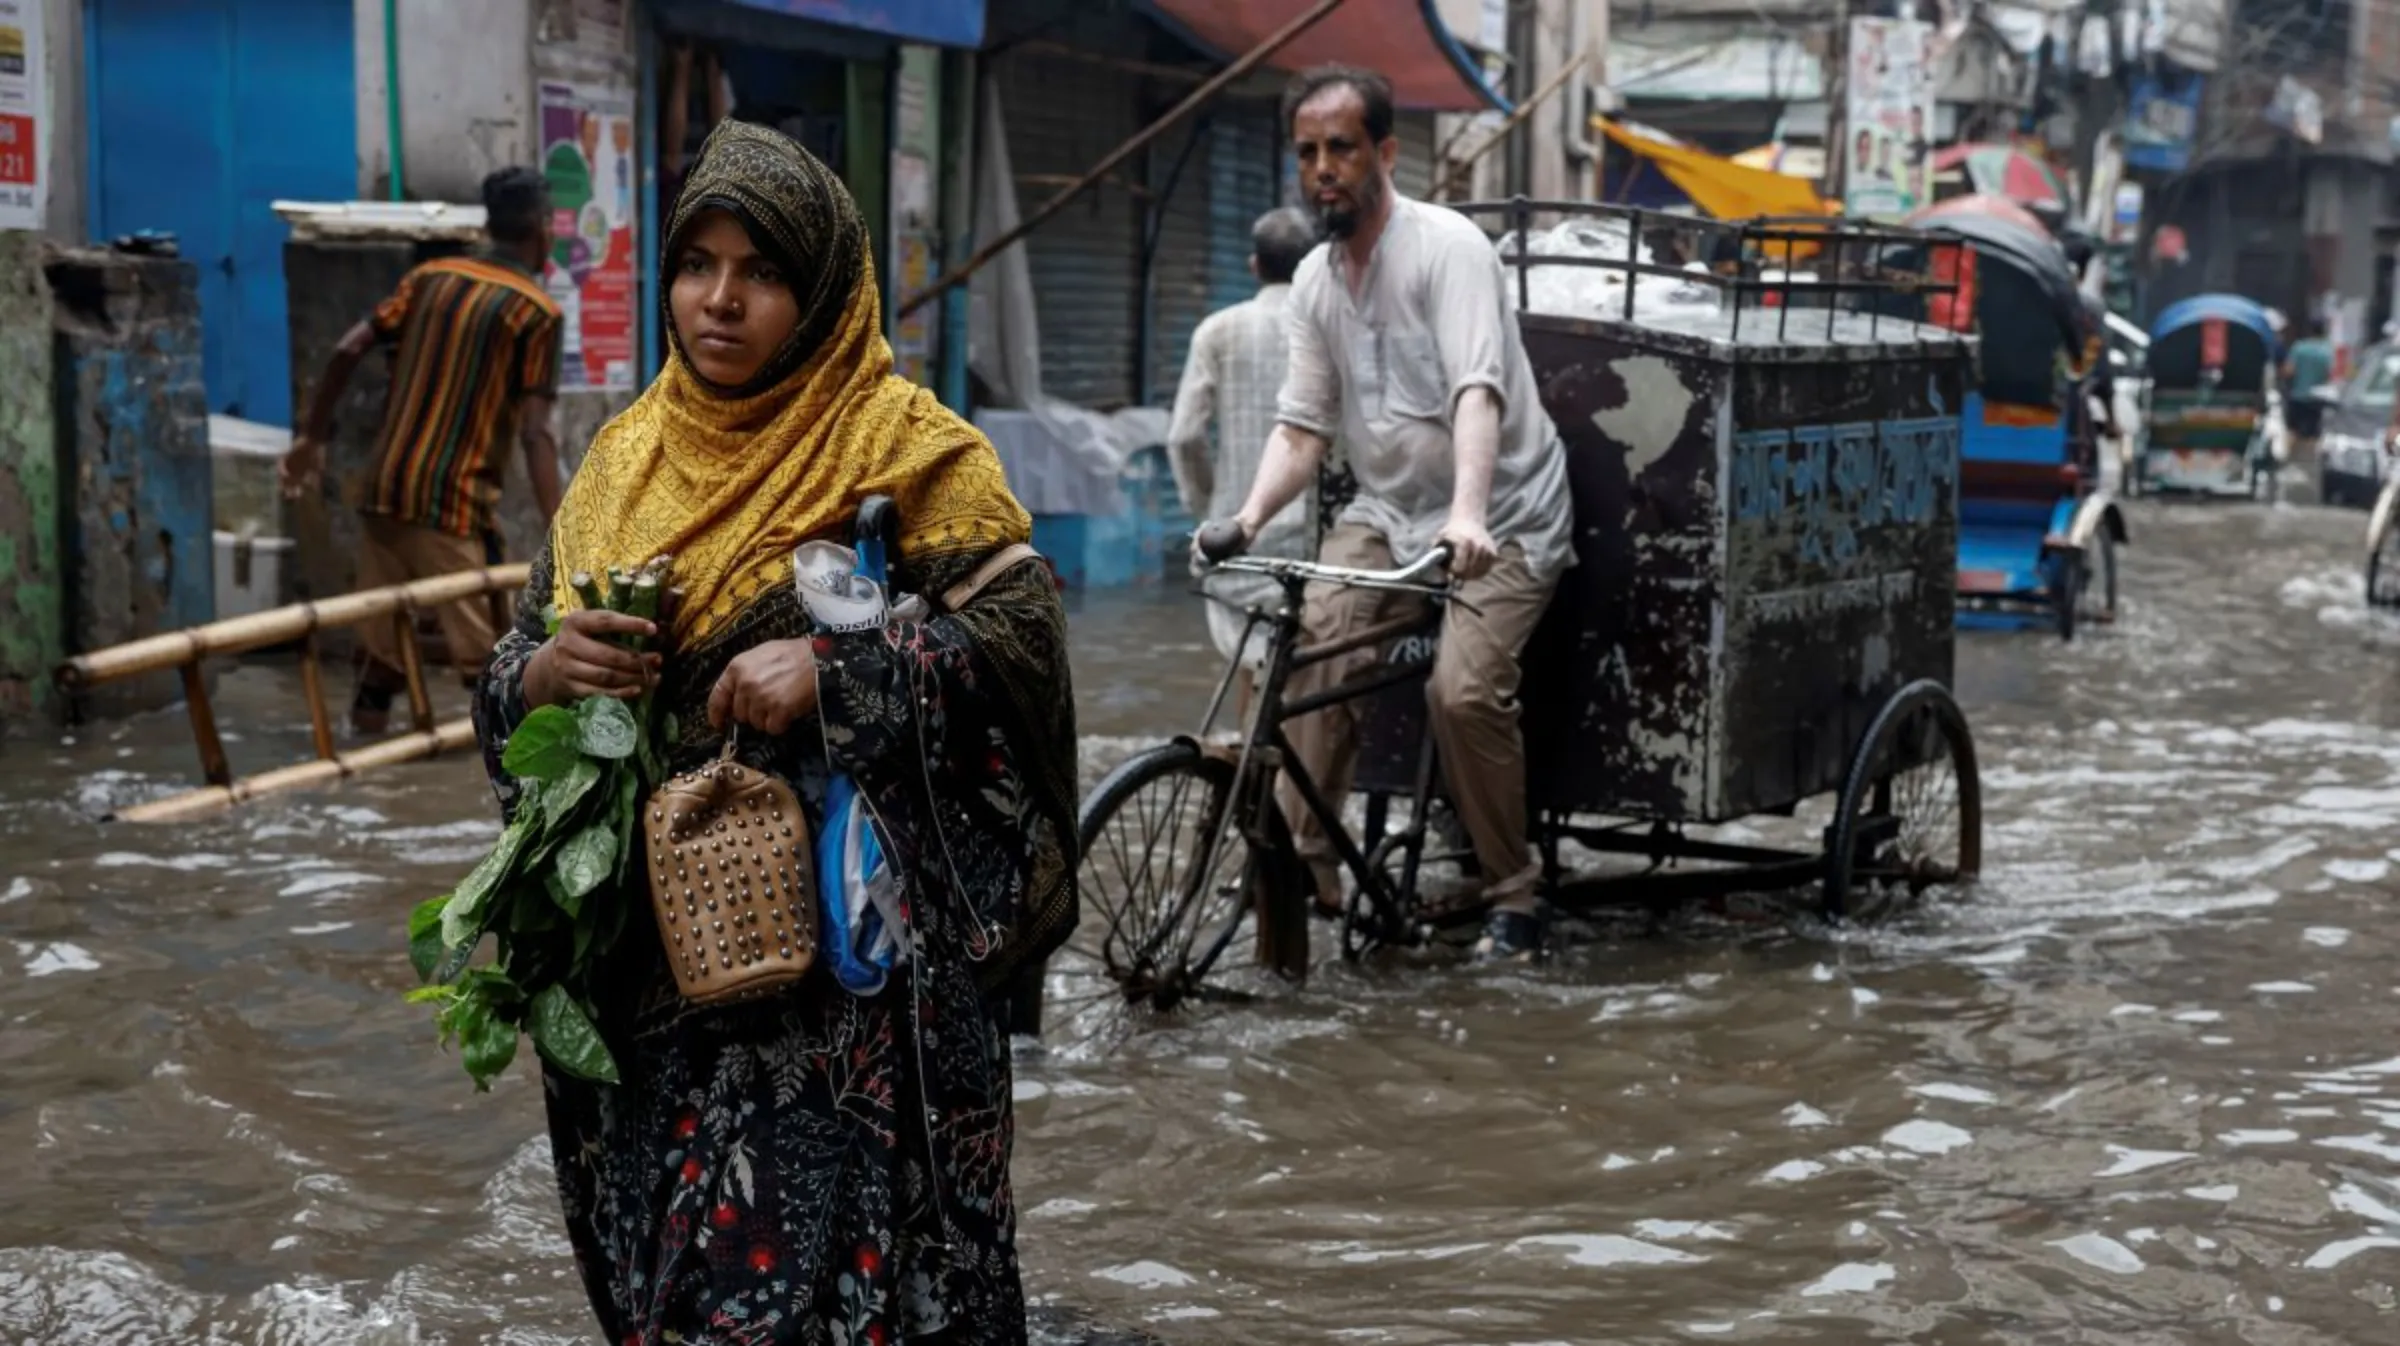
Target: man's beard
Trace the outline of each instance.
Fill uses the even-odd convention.
[[[1353,236],[1366,215],[1372,212],[1381,199],[1382,189],[1380,183],[1370,181],[1353,192],[1355,204],[1320,204],[1317,212],[1321,229],[1326,237],[1335,240],[1345,240]]]

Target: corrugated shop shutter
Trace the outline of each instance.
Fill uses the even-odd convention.
[[[1215,127],[1196,124],[1182,134],[1170,134],[1153,143],[1149,153],[1150,203],[1159,211],[1157,247],[1153,257],[1148,357],[1151,370],[1147,400],[1156,405],[1172,404],[1193,330],[1212,309],[1212,237],[1210,207]]]
[[[1141,208],[1127,181],[1140,182],[1138,164],[1120,169],[1118,179],[1098,185],[1030,235],[1026,245],[1039,314],[1044,392],[1094,407],[1125,405],[1134,401],[1140,274]],[[1017,50],[998,63],[1001,98],[1021,212],[1029,213],[1139,130],[1138,109],[1143,106],[1141,77],[1100,65]]]
[[[1252,229],[1258,217],[1282,203],[1282,183],[1290,172],[1290,155],[1277,131],[1277,106],[1269,101],[1227,101],[1214,126],[1209,165],[1209,205],[1211,248],[1209,279],[1212,309],[1245,300],[1255,292],[1256,282],[1248,268]]]
[[[1428,112],[1401,112],[1396,115],[1395,132],[1401,146],[1394,172],[1395,182],[1403,195],[1420,200],[1428,198],[1433,185],[1433,160],[1438,148],[1435,132],[1435,114]]]

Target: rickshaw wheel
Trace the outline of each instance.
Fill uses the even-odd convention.
[[[1940,683],[1924,679],[1901,689],[1878,714],[1855,751],[1830,827],[1822,908],[1828,919],[1838,921],[1876,917],[1935,888],[1961,885],[1978,877],[1981,860],[1981,781],[1972,736],[1957,703]]]
[[[2374,541],[2369,553],[2366,566],[2366,597],[2370,606],[2384,608],[2400,607],[2400,527],[2388,527]]]
[[[2092,550],[2088,552],[2084,578],[2077,586],[2077,601],[2080,608],[2079,620],[2086,622],[2114,622],[2117,613],[2118,579],[2114,537],[2105,526],[2095,532]]]
[[[1294,984],[1304,979],[1308,968],[1307,879],[1279,813],[1272,813],[1273,836],[1265,849],[1249,845],[1236,824],[1224,827],[1209,875],[1193,873],[1234,792],[1234,763],[1180,740],[1150,749],[1117,766],[1088,797],[1080,819],[1079,924],[1044,969],[1038,1007],[1021,1002],[1016,1018],[1046,1032],[1064,1026],[1072,1037],[1083,1021],[1143,1010],[1170,1011],[1187,1001],[1232,999],[1261,972]]]
[[[2064,552],[2052,554],[2047,563],[2050,573],[2047,579],[2048,595],[2054,621],[2062,641],[2072,641],[2076,633],[2078,611],[2084,591],[2088,587],[2087,564],[2083,556]]]

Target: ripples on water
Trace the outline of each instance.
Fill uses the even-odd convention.
[[[2143,506],[2126,564],[2127,621],[2071,648],[2035,634],[1962,636],[1959,685],[1985,764],[1988,878],[1975,900],[1860,936],[1681,920],[1657,929],[1608,924],[1537,972],[1322,965],[1304,993],[1155,1030],[1113,1052],[1037,1055],[1020,1069],[1020,1196],[1033,1286],[1182,1341],[1571,1342],[2358,1342],[2400,1340],[2400,946],[2387,919],[2400,841],[2399,625],[2359,608],[2358,513]],[[454,877],[495,834],[474,768],[437,764],[174,832],[93,826],[91,812],[190,774],[181,721],[159,716],[58,746],[13,744],[0,866],[0,1137],[22,1160],[0,1180],[0,1335],[39,1341],[577,1341],[589,1330],[553,1207],[535,1092],[521,1071],[479,1099],[398,996],[410,982],[396,933],[407,903]],[[1189,724],[1210,672],[1196,611],[1117,599],[1077,613],[1088,770]],[[245,673],[228,695],[235,711],[272,704],[274,676]],[[298,732],[239,745],[262,762],[307,751]]]

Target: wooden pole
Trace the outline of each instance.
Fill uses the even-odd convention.
[[[142,673],[178,668],[208,658],[299,640],[320,629],[350,625],[401,611],[475,599],[495,590],[522,587],[530,578],[530,565],[519,563],[439,576],[236,617],[76,656],[54,671],[54,682],[69,693],[97,684]]]
[[[328,706],[326,702],[321,661],[321,646],[314,631],[304,638],[301,654],[301,666],[305,696],[309,704],[313,743],[319,760],[332,760],[337,754]]]
[[[1306,13],[1296,17],[1230,66],[1208,80],[1168,112],[1111,152],[1079,179],[1062,190],[1006,234],[980,247],[968,260],[900,303],[894,317],[903,317],[963,283],[1009,247],[1016,244],[1148,144],[1232,84],[1241,79],[1340,7],[1347,0],[1321,0]]]
[[[371,769],[473,749],[478,743],[471,719],[459,719],[441,724],[430,732],[404,734],[324,760],[307,761],[249,777],[127,807],[110,816],[115,821],[146,823],[181,821],[213,813],[259,798],[329,785]]]
[[[182,666],[181,675],[189,718],[201,760],[204,778],[216,785],[227,785],[233,780],[231,769],[213,714],[202,667],[197,661]]]
[[[1446,197],[1453,183],[1491,150],[1505,142],[1536,108],[1564,87],[1585,62],[1585,55],[1579,54],[1564,65],[1543,85],[1514,109],[1493,134],[1447,171],[1433,196]]]
[[[1849,58],[1849,33],[1856,0],[1840,0],[1834,10],[1827,62],[1823,192],[1839,213],[1844,210],[1848,164],[1847,90]]]
[[[424,673],[422,653],[416,630],[416,614],[413,609],[403,608],[392,616],[414,727],[420,732],[431,732],[435,726],[434,713]]]

